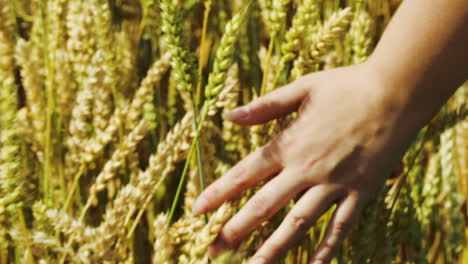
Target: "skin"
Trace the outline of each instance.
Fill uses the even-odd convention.
[[[214,210],[224,202],[234,198],[246,189],[266,180],[266,184],[249,200],[242,209],[225,224],[211,249],[212,256],[237,246],[257,227],[272,216],[300,193],[303,194],[281,224],[256,253],[250,263],[272,263],[284,254],[295,241],[304,235],[319,217],[336,203],[337,207],[329,225],[325,236],[310,263],[329,263],[343,240],[355,217],[385,181],[389,170],[396,165],[419,130],[428,123],[441,107],[468,76],[468,2],[464,0],[412,0],[403,2],[369,60],[363,64],[320,72],[308,75],[229,113],[226,117],[240,125],[250,125],[261,124],[288,114],[294,111],[299,111],[296,120],[270,142],[247,156],[222,177],[206,189],[194,203],[194,211],[201,214]]]

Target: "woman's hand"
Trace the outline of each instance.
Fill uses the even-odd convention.
[[[247,105],[236,109],[229,113],[227,118],[241,125],[252,125],[261,124],[298,110],[297,117],[290,126],[279,134],[269,143],[250,154],[202,193],[194,205],[194,212],[205,213],[219,207],[224,201],[234,198],[243,191],[263,181],[268,181],[221,230],[220,235],[212,249],[216,253],[227,248],[234,248],[264,221],[269,219],[299,193],[305,192],[277,229],[252,258],[253,263],[271,263],[280,256],[298,239],[303,236],[319,217],[336,203],[337,208],[329,224],[328,230],[311,263],[328,263],[341,243],[352,221],[369,198],[383,183],[389,170],[400,158],[420,126],[401,120],[403,115],[410,119],[409,113],[403,112],[404,100],[392,93],[391,85],[374,71],[370,63],[326,71],[306,76]]]
[[[265,180],[269,180],[223,228],[213,248],[215,252],[226,247],[235,247],[253,230],[283,207],[300,192],[304,193],[278,228],[253,257],[254,263],[271,263],[308,229],[333,203],[338,205],[325,236],[311,263],[326,263],[330,261],[354,218],[369,198],[383,183],[389,170],[401,157],[417,131],[426,124],[450,96],[466,79],[468,71],[468,6],[465,0],[455,0],[449,1],[433,0],[429,6],[425,0],[403,1],[370,58],[365,64],[316,73],[306,76],[247,105],[231,112],[228,118],[241,125],[260,124],[298,110],[297,120],[265,146],[257,150],[242,160],[225,175],[206,189],[195,203],[194,210],[199,213],[204,213],[215,209],[225,201],[233,198],[246,189]]]

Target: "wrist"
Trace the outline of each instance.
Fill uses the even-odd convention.
[[[373,76],[375,88],[379,90],[379,102],[383,110],[385,118],[399,128],[404,130],[411,134],[415,133],[431,120],[445,100],[438,100],[432,95],[423,93],[426,87],[422,81],[416,81],[416,78],[412,77],[410,72],[402,72],[397,69],[393,69],[391,65],[385,64],[372,57],[362,66],[365,68],[365,76]],[[425,92],[430,93],[430,90]]]
[[[436,59],[423,61],[416,58],[417,57],[398,56],[398,54],[390,54],[382,49],[376,49],[369,59],[366,63],[366,67],[370,69],[378,78],[388,103],[401,110],[403,117],[415,127],[420,128],[427,124],[462,83],[467,77],[451,77],[449,72],[444,69],[449,66],[435,60]]]

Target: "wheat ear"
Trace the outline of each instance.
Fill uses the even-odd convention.
[[[352,19],[352,12],[351,8],[346,8],[333,14],[318,31],[315,36],[312,44],[310,48],[302,52],[301,55],[294,65],[293,74],[293,78],[299,77],[313,70],[321,58],[332,49],[335,41],[339,39],[345,32]]]

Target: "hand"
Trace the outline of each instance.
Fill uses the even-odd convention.
[[[271,263],[283,254],[298,239],[305,234],[314,222],[333,205],[337,203],[337,208],[330,222],[325,236],[310,263],[328,263],[343,240],[353,220],[370,197],[385,181],[388,170],[400,159],[419,127],[409,120],[408,111],[392,85],[375,71],[369,63],[336,69],[308,75],[229,113],[228,118],[241,125],[261,124],[298,110],[297,117],[288,128],[283,131],[270,142],[244,158],[225,175],[210,186],[201,194],[194,205],[195,212],[204,213],[214,210],[225,201],[233,198],[248,188],[265,180],[269,180],[222,229],[212,249],[216,253],[226,248],[234,248],[264,221],[270,218],[300,192],[304,193],[278,228],[256,253],[251,263]]]

